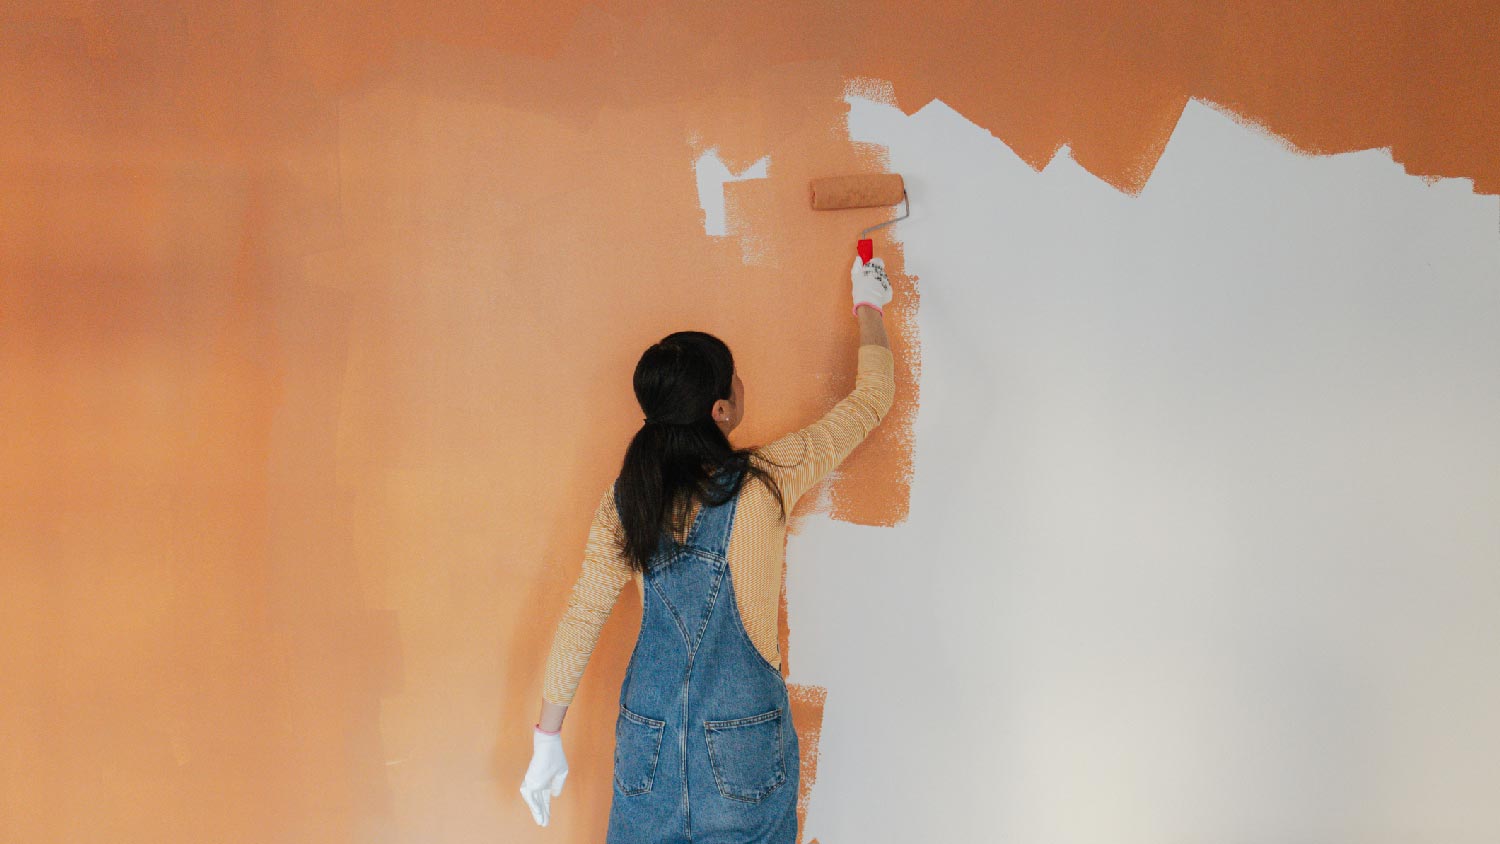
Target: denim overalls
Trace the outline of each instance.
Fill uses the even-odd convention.
[[[702,506],[683,545],[666,532],[644,578],[645,596],[640,632],[623,681],[617,722],[613,794],[607,837],[608,844],[675,842],[699,844],[796,844],[796,805],[799,783],[799,746],[783,676],[754,647],[741,620],[725,557],[738,498],[731,498],[720,506]]]

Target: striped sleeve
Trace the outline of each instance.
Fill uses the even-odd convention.
[[[620,552],[618,544],[619,522],[611,484],[602,497],[596,510],[586,544],[582,569],[573,589],[564,615],[557,627],[546,666],[543,687],[543,698],[552,704],[570,705],[577,686],[602,630],[618,598],[620,591],[633,574]]]
[[[817,421],[766,446],[761,450],[773,465],[765,467],[776,476],[789,510],[800,497],[843,461],[869,434],[888,413],[894,402],[895,387],[893,354],[889,348],[875,343],[859,346],[856,382],[852,391]]]

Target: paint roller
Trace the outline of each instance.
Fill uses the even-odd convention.
[[[838,176],[815,179],[810,182],[811,203],[814,210],[833,210],[893,205],[900,201],[904,206],[900,216],[862,230],[857,246],[858,254],[865,263],[873,258],[873,240],[867,236],[872,232],[906,218],[909,214],[909,203],[902,176],[888,173]]]

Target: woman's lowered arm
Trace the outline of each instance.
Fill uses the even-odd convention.
[[[555,632],[546,670],[540,718],[533,731],[533,756],[520,788],[521,793],[538,824],[546,826],[550,819],[550,799],[561,794],[568,768],[560,737],[560,729],[577,685],[622,587],[630,578],[630,569],[619,556],[617,540],[618,520],[611,486],[600,500],[590,529],[582,570],[572,592],[567,609]]]

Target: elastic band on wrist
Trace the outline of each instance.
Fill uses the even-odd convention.
[[[541,728],[539,723],[534,725],[535,731],[545,735],[555,736],[560,734],[560,728],[556,731],[548,731]]]

